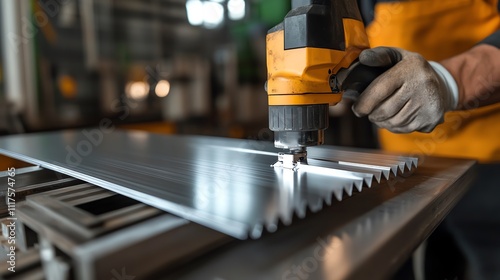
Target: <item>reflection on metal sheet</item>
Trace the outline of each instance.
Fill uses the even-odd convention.
[[[277,150],[269,143],[253,141],[203,137],[168,136],[149,134],[141,132],[101,132],[102,136],[97,142],[86,130],[11,136],[0,138],[0,153],[54,170],[111,190],[241,239],[249,237],[259,238],[265,229],[272,232],[276,230],[280,221],[286,225],[291,224],[293,216],[304,217],[308,209],[315,212],[332,203],[333,196],[340,201],[345,194],[351,195],[354,187],[360,192],[363,186],[370,186],[374,178],[379,181],[382,168],[392,169],[394,175],[407,171],[416,165],[416,159],[389,155],[354,152],[333,147],[309,148],[309,158],[314,165],[303,165],[296,171],[271,166],[276,160]]]

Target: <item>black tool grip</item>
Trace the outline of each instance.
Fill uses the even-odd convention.
[[[389,66],[379,67],[375,67],[367,66],[362,64],[358,61],[351,66],[347,69],[348,73],[346,77],[341,84],[341,89],[344,93],[342,97],[350,99],[355,101],[364,90],[368,87],[370,83],[383,73],[391,67]]]

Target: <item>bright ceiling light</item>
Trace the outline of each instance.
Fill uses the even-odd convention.
[[[190,24],[194,26],[203,25],[204,27],[212,29],[218,27],[224,20],[224,7],[222,4],[225,0],[213,0],[209,1],[207,0],[203,1],[199,0],[188,0],[186,3],[186,8],[188,20]],[[237,4],[237,6],[242,4],[235,3]],[[243,7],[244,9],[244,2]]]
[[[188,0],[186,3],[186,8],[188,20],[190,24],[195,26],[203,24],[204,16],[204,3],[199,0]]]
[[[224,8],[220,3],[209,1],[205,2],[203,2],[203,18],[204,26],[207,28],[215,28],[217,27],[223,22],[224,18]]]
[[[155,88],[155,92],[158,97],[165,97],[169,94],[170,90],[170,83],[166,80],[160,80],[157,84]]]
[[[245,16],[245,1],[243,0],[229,0],[227,4],[228,11],[228,15],[229,19],[234,20],[240,20],[244,18]]]
[[[126,86],[126,93],[127,97],[132,99],[139,100],[146,98],[149,92],[149,84],[145,82],[141,81],[137,81],[133,82],[129,82]]]

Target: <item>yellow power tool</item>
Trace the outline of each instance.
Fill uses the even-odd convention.
[[[324,144],[324,131],[328,126],[328,118],[329,106],[334,105],[341,101],[343,92],[347,89],[360,93],[382,70],[377,69],[373,70],[359,64],[357,59],[361,51],[369,47],[369,43],[357,4],[355,0],[293,0],[291,10],[280,24],[269,30],[266,40],[267,64],[268,73],[266,86],[269,108],[269,126],[275,135],[275,147],[289,149],[289,153],[280,153],[278,162],[288,162],[283,165],[293,167],[297,161],[306,162],[306,147]]]

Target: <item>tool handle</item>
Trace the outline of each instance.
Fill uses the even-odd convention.
[[[370,83],[383,73],[391,67],[373,67],[364,65],[357,61],[351,65],[348,69],[343,70],[345,77],[341,83],[341,90],[344,92],[342,97],[356,101],[361,93],[368,87]]]

